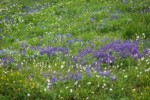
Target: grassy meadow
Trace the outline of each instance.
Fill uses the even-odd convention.
[[[150,100],[150,0],[0,0],[0,100]]]

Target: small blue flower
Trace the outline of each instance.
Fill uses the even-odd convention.
[[[82,76],[80,72],[79,71],[75,71],[74,76],[74,80],[81,80]]]
[[[57,79],[53,76],[52,75],[51,82],[53,83],[57,81]]]
[[[85,70],[86,76],[89,77],[90,77],[90,67],[88,65]]]

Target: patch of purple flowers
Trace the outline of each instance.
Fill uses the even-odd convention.
[[[0,60],[0,64],[1,62],[3,66],[5,66],[14,62],[15,61],[11,58],[9,57],[5,57],[1,59]]]
[[[144,53],[140,53],[138,50],[138,44],[134,42],[127,41],[123,42],[117,41],[113,41],[115,42],[111,42],[106,45],[103,46],[93,53],[93,57],[96,58],[99,63],[103,63],[107,64],[109,63],[113,63],[115,59],[118,59],[130,57],[136,59],[141,57],[142,56],[146,55],[148,53],[146,49],[142,52]]]

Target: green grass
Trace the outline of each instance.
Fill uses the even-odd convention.
[[[124,5],[121,0],[46,0],[1,0],[0,3],[0,81],[0,100],[16,100],[20,99],[29,100],[55,100],[59,99],[66,100],[87,100],[85,99],[94,100],[131,100],[129,99],[138,100],[149,100],[150,83],[149,72],[150,60],[149,54],[137,60],[131,58],[123,59],[117,59],[113,64],[107,65],[102,65],[102,70],[110,70],[110,76],[106,77],[101,76],[90,67],[90,76],[88,79],[84,71],[87,65],[90,65],[95,59],[89,54],[84,58],[86,65],[80,71],[82,75],[81,79],[77,81],[71,80],[61,80],[61,78],[65,78],[67,72],[74,74],[76,70],[73,69],[74,62],[70,60],[72,56],[77,55],[79,51],[87,48],[91,48],[92,44],[94,44],[94,50],[96,50],[102,46],[112,41],[119,40],[121,41],[138,39],[139,44],[138,48],[141,53],[144,48],[150,48],[150,40],[149,42],[150,34],[150,12],[149,8],[150,4],[148,0],[143,1],[139,0],[125,0]],[[68,48],[70,54],[63,57],[63,53],[59,53],[54,56],[40,55],[39,48],[49,47],[59,47]],[[2,58],[9,57],[13,58],[14,62],[10,64],[7,60],[7,65],[3,66]],[[60,80],[53,83],[46,82],[54,77]],[[109,80],[113,76],[117,77],[115,81]],[[66,38],[66,34],[71,34],[70,38]],[[81,65],[77,65],[77,69],[79,69]],[[68,40],[72,41],[70,46]],[[73,42],[75,38],[78,42]],[[46,87],[49,83],[51,87]]]

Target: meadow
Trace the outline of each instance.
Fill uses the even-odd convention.
[[[150,0],[0,0],[0,100],[150,100]]]

